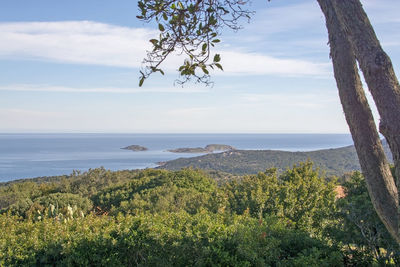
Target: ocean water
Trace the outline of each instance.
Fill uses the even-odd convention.
[[[180,154],[168,152],[165,150],[183,147],[203,147],[209,144],[224,144],[233,146],[239,149],[249,149],[256,150],[265,149],[295,151],[308,151],[346,146],[354,144],[349,134],[0,134],[0,182],[26,178],[69,174],[74,170],[86,171],[90,168],[104,167],[111,170],[134,169],[141,169],[151,167],[156,167],[158,162],[166,161],[182,157],[194,157],[202,154]],[[139,145],[147,147],[149,151],[137,152],[120,149],[129,145]]]

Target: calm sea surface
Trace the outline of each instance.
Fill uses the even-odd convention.
[[[346,134],[0,134],[0,182],[24,178],[69,174],[74,170],[86,171],[90,168],[104,167],[111,170],[134,169],[140,169],[150,167],[156,167],[158,162],[170,160],[182,157],[193,157],[201,154],[178,154],[169,152],[165,150],[183,147],[203,147],[208,144],[225,144],[233,146],[239,149],[267,149],[293,151],[306,151],[347,146],[353,143],[350,135]],[[129,145],[139,145],[147,147],[149,151],[137,152],[119,149]]]

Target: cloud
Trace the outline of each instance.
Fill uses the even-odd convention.
[[[64,21],[62,22],[29,22],[7,23],[0,23],[0,56],[14,58],[29,58],[54,61],[59,62],[89,64],[123,67],[140,67],[141,61],[147,47],[149,49],[148,40],[154,35],[154,31],[142,28],[132,28],[116,26],[96,22],[86,21]]]
[[[118,67],[139,68],[146,50],[150,48],[148,40],[156,36],[156,31],[149,29],[124,27],[89,21],[63,21],[59,22],[32,22],[0,23],[0,57],[11,59],[29,59],[68,63],[101,65]],[[243,49],[239,51],[224,50],[219,51],[223,57],[224,75],[250,74],[255,75],[264,75],[269,74],[276,75],[324,75],[328,72],[325,64],[303,60],[273,57],[262,53],[250,53]],[[166,70],[175,71],[184,60],[179,56],[170,58],[163,66]],[[216,76],[222,72],[215,72]]]
[[[364,9],[368,15],[371,19],[372,24],[376,23],[380,24],[381,23],[400,23],[399,13],[400,11],[400,6],[398,0],[366,0],[362,1]]]
[[[306,35],[311,32],[323,30],[326,32],[325,23],[325,19],[317,1],[311,1],[305,0],[301,1],[295,0],[297,1],[289,1],[284,5],[278,3],[263,4],[263,7],[257,11],[251,24],[245,28],[259,33],[259,35],[271,34],[287,32],[291,32],[292,35]],[[399,23],[400,21],[399,15],[400,7],[397,0],[363,0],[362,3],[365,10],[370,19],[375,23]],[[298,29],[302,30],[299,32],[292,32]]]
[[[291,2],[295,4],[290,4],[283,6],[274,7],[267,3],[263,9],[257,11],[254,19],[248,28],[257,32],[270,35],[270,34],[279,33],[301,28],[302,30],[306,26],[314,26],[307,29],[310,30],[314,29],[316,24],[320,22],[323,26],[325,26],[321,11],[316,1],[307,1],[299,3],[296,0]]]
[[[252,105],[257,104],[273,106],[276,106],[277,110],[281,110],[283,107],[290,108],[294,108],[311,109],[320,110],[325,108],[329,106],[340,106],[339,98],[336,91],[320,91],[322,92],[310,93],[305,92],[303,93],[271,93],[261,94],[253,93],[241,94],[240,97],[244,102]]]
[[[24,117],[38,117],[42,118],[44,117],[48,118],[52,118],[56,119],[61,117],[59,116],[63,116],[66,114],[59,112],[48,112],[35,110],[31,110],[14,108],[9,108],[11,109],[0,109],[0,114],[6,114],[8,115],[3,118],[15,116],[23,118]]]
[[[213,115],[216,110],[216,107],[190,107],[192,108],[187,108],[173,109],[168,111],[167,113],[168,115],[177,116],[183,116],[188,117],[190,118],[194,116],[198,116]]]
[[[298,0],[288,1],[284,4],[279,1],[271,1],[271,3],[266,3],[266,1],[256,1],[256,9],[257,11],[249,25],[244,25],[244,30],[234,34],[228,33],[227,41],[236,46],[239,44],[245,47],[251,46],[259,51],[267,51],[268,55],[281,58],[284,56],[291,58],[297,58],[301,57],[308,60],[315,58],[319,60],[328,60],[329,51],[327,31],[325,24],[325,19],[317,2],[318,1]],[[363,4],[366,11],[380,40],[385,47],[398,47],[400,35],[398,30],[400,7],[397,0],[363,0]]]
[[[34,92],[74,93],[109,93],[126,94],[149,93],[180,93],[184,94],[191,93],[204,93],[209,91],[211,89],[208,87],[191,85],[193,86],[177,87],[155,87],[149,88],[145,87],[139,88],[116,88],[110,87],[98,88],[86,88],[70,87],[62,86],[40,85],[21,84],[12,85],[0,86],[0,91],[11,91]]]
[[[302,76],[306,75],[315,76],[325,76],[330,74],[331,64],[329,63],[319,63],[296,59],[280,59],[258,53],[246,53],[227,51],[225,52],[221,52],[222,56],[223,64],[225,71],[229,74],[243,74],[262,75],[271,74],[289,76]]]
[[[70,115],[66,113],[54,111],[44,111],[27,109],[19,108],[12,108],[8,109],[0,109],[0,118],[1,130],[6,132],[25,131],[29,131],[35,129],[41,128],[45,125],[50,126],[56,128],[62,128],[64,124],[68,121],[72,121]]]

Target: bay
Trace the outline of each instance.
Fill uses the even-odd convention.
[[[69,134],[0,134],[0,182],[18,179],[69,174],[74,170],[86,171],[90,168],[97,168],[102,166],[107,169],[115,170],[152,168],[158,166],[157,163],[183,157],[194,157],[202,154],[187,154],[166,152],[166,150],[184,147],[203,147],[209,144],[224,144],[233,146],[239,149],[262,150],[266,149],[292,151],[308,151],[346,146],[353,144],[350,134],[96,134]],[[147,147],[149,151],[136,152],[120,149],[130,145],[138,145]]]

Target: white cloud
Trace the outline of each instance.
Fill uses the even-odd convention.
[[[32,22],[0,23],[0,57],[12,59],[29,59],[44,60],[67,63],[90,64],[134,68],[140,68],[146,49],[150,48],[148,40],[156,36],[156,32],[152,30],[143,28],[130,28],[89,21],[64,21],[60,22]],[[303,60],[272,57],[261,53],[249,53],[245,50],[239,51],[225,51],[220,51],[223,58],[224,74],[230,75],[243,74],[263,75],[267,74],[278,75],[323,75],[327,73],[327,67],[323,64]],[[165,63],[163,67],[168,70],[173,71],[182,63],[182,58],[174,57]],[[217,76],[222,72],[216,72]]]
[[[275,106],[277,110],[281,110],[284,108],[296,108],[316,110],[322,110],[327,107],[331,107],[340,106],[339,98],[336,91],[330,91],[326,92],[320,91],[322,92],[314,93],[301,92],[297,93],[269,93],[261,94],[253,93],[243,94],[240,96],[243,101],[252,104],[250,105],[258,104],[271,106]]]
[[[254,30],[262,35],[286,32],[290,31],[292,35],[302,33],[307,34],[308,32],[322,29],[326,32],[325,23],[325,19],[317,1],[313,1],[303,0],[304,1],[293,0],[282,6],[279,2],[264,5],[262,9],[258,10],[253,20],[250,25],[245,27],[247,29]],[[363,0],[362,3],[367,14],[373,23],[399,23],[400,19],[399,15],[400,9],[399,0]],[[300,29],[300,32],[293,32],[293,30],[297,30]],[[275,3],[279,6],[274,6]]]
[[[228,51],[226,52],[221,52],[224,69],[229,74],[244,74],[261,75],[270,74],[290,76],[301,76],[305,75],[316,76],[325,76],[330,74],[330,63],[320,63],[303,60],[293,59],[280,59],[258,53],[245,53]]]
[[[146,88],[148,87],[136,88],[115,88],[111,87],[97,88],[82,88],[61,86],[41,85],[19,84],[12,85],[0,86],[0,91],[13,91],[36,92],[52,92],[85,93],[112,93],[125,94],[148,93],[202,93],[207,92],[211,89],[208,87],[191,85],[193,86],[177,87],[154,87]]]
[[[168,115],[177,116],[183,116],[191,118],[195,116],[201,116],[210,115],[214,115],[214,113],[216,109],[216,107],[190,107],[192,108],[187,108],[173,109],[168,111],[167,113]]]
[[[228,33],[226,40],[233,44],[251,47],[260,51],[266,51],[270,55],[281,58],[283,56],[294,58],[303,57],[304,59],[317,58],[320,60],[328,61],[329,50],[328,41],[327,30],[325,26],[325,19],[317,1],[301,0],[285,0],[285,4],[272,0],[270,4],[265,1],[257,1],[257,11],[249,25],[244,25],[244,30],[234,34]],[[384,47],[398,47],[400,35],[398,30],[400,21],[400,6],[397,0],[364,0],[362,2],[378,36]]]
[[[7,116],[0,116],[0,117],[5,118],[7,117],[12,120],[15,120],[16,117],[22,117],[20,118],[29,117],[36,117],[45,118],[43,117],[50,118],[60,118],[60,116],[64,116],[66,114],[59,112],[47,112],[35,110],[31,110],[14,108],[9,108],[11,109],[0,109],[0,114],[7,114]]]
[[[7,23],[0,23],[0,55],[15,58],[34,58],[46,60],[71,63],[94,64],[123,67],[140,67],[141,61],[146,50],[149,46],[148,41],[154,32],[150,30],[141,28],[129,28],[88,21],[64,21],[62,22],[29,22]]]

